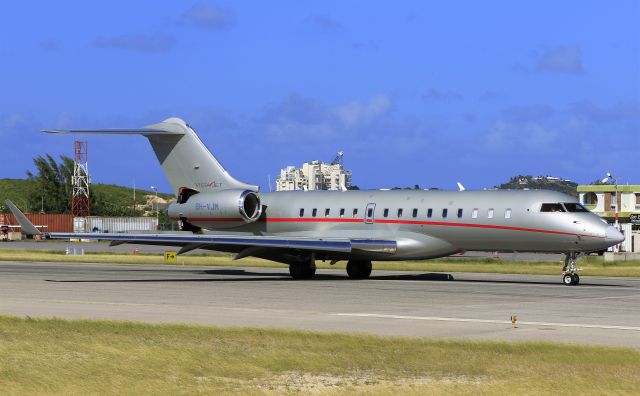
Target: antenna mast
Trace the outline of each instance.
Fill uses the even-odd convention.
[[[90,178],[88,172],[88,145],[87,141],[74,141],[74,165],[72,181],[72,214],[76,217],[85,217],[90,215],[90,195],[89,190]]]
[[[338,151],[335,157],[330,164],[332,165],[336,165],[337,164],[342,165],[343,163],[343,161],[344,151],[340,150],[342,151]]]

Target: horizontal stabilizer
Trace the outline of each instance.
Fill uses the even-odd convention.
[[[11,200],[7,199],[5,202],[9,208],[12,213],[15,217],[20,225],[22,233],[29,235],[40,235],[41,233],[27,218],[15,205]]]
[[[41,132],[49,133],[62,134],[99,134],[122,135],[139,135],[150,136],[173,135],[183,135],[186,133],[179,131],[171,131],[152,129],[146,129],[106,129],[84,130],[41,130]]]

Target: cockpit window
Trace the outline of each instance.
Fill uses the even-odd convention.
[[[588,210],[578,203],[563,203],[564,206],[568,212],[588,212]]]
[[[540,211],[543,212],[565,212],[565,210],[562,205],[563,204],[557,203],[542,203]]]

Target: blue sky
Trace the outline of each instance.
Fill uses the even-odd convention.
[[[282,167],[314,159],[330,161],[338,150],[345,150],[345,165],[354,171],[354,183],[366,189],[419,185],[454,189],[456,180],[473,189],[493,186],[517,174],[554,175],[588,183],[610,170],[624,183],[640,183],[640,2],[558,1],[513,2],[509,1],[394,2],[350,1],[195,1],[113,1],[103,2],[65,1],[47,2],[24,1],[4,3],[0,37],[0,148],[3,164],[0,177],[24,177],[35,156],[46,153],[72,155],[73,137],[38,134],[41,128],[108,128],[141,127],[175,115],[188,121],[223,164],[236,178],[266,187],[268,174],[273,178]],[[89,137],[89,167],[94,182],[170,188],[144,137]]]

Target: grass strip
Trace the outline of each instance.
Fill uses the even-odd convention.
[[[491,259],[442,258],[433,260],[415,261],[373,262],[374,270],[418,271],[427,272],[464,272],[543,275],[559,275],[562,265],[562,261],[520,261]],[[86,252],[84,256],[66,255],[64,250],[46,250],[0,249],[0,261],[59,262],[82,263],[129,264],[165,264],[163,255],[159,253],[144,253],[137,255],[122,253],[100,252]],[[234,261],[232,255],[226,254],[188,254],[178,257],[176,265],[207,266],[260,267],[284,268],[283,264],[251,257],[240,260]],[[578,266],[583,269],[585,275],[603,276],[640,277],[640,260],[605,262],[602,257],[594,256],[590,256],[579,259]],[[333,266],[327,262],[317,261],[317,267],[325,269],[330,268],[344,269],[346,262],[341,262]]]
[[[350,394],[354,393],[401,394],[635,394],[640,387],[640,351],[632,349],[533,342],[521,343],[420,339],[250,328],[225,328],[188,325],[155,325],[130,322],[16,318],[0,316],[0,388],[3,394],[194,394],[198,393],[217,394]]]

